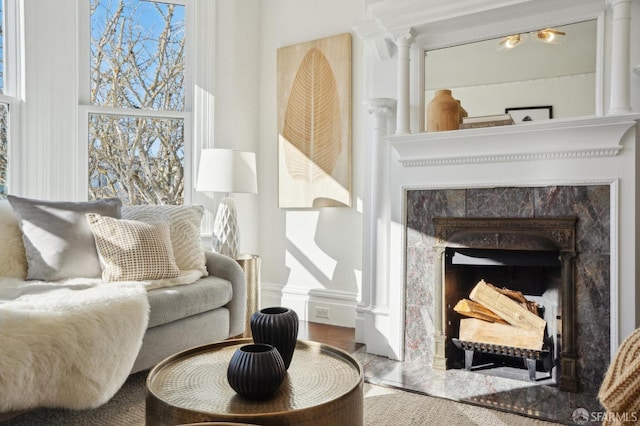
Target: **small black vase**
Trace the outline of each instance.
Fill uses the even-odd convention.
[[[265,399],[274,393],[281,384],[284,379],[286,372],[283,361],[279,353],[273,346],[264,344],[249,344],[241,347],[234,353],[229,363],[227,371],[227,379],[231,387],[239,394],[247,398],[254,399]]]
[[[296,312],[286,307],[269,307],[256,312],[252,316],[250,320],[250,324],[253,337],[255,343],[262,343],[274,346],[279,352],[284,362],[285,369],[289,368],[293,355],[297,341],[298,329],[299,324]]]

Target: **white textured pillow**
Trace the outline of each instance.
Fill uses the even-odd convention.
[[[176,277],[181,273],[175,262],[170,236],[170,226],[167,222],[149,223],[130,220],[122,220],[90,213],[86,215],[91,230],[95,238],[96,246],[102,265],[102,280],[107,281],[132,281],[153,280]]]
[[[11,206],[7,200],[0,200],[0,237],[2,241],[0,245],[0,276],[14,278],[25,279],[27,275],[27,263],[26,254],[18,219]]]
[[[208,275],[205,263],[205,255],[200,236],[201,223],[205,208],[199,205],[135,205],[122,207],[122,219],[135,220],[150,223],[168,221],[171,227],[171,241],[177,265],[181,271],[198,270],[204,276]]]

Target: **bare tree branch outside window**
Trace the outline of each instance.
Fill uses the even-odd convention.
[[[108,113],[92,113],[89,117],[89,198],[120,197],[125,204],[183,204],[184,182],[184,120],[180,118],[168,118],[155,116],[153,111],[185,111],[184,72],[185,63],[184,6],[160,2],[137,0],[91,0],[91,81],[90,104],[102,107],[128,108],[149,113],[128,115]]]

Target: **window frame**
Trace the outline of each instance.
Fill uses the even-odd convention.
[[[192,0],[148,0],[160,3],[168,3],[185,6],[185,61],[184,82],[185,98],[183,111],[176,111],[122,108],[91,105],[89,97],[91,82],[90,76],[91,68],[91,39],[90,4],[89,0],[78,0],[78,37],[79,41],[78,52],[78,127],[79,159],[86,159],[79,167],[79,190],[83,192],[79,196],[86,200],[89,194],[89,163],[88,159],[89,151],[88,141],[89,131],[89,116],[93,114],[168,119],[182,119],[184,128],[184,183],[183,204],[191,204],[193,199],[193,154],[194,150],[193,137],[193,68],[193,64],[195,40],[195,30],[194,5]]]
[[[4,7],[3,19],[4,33],[4,93],[0,93],[0,102],[8,104],[9,112],[7,134],[7,158],[6,185],[7,193],[18,194],[24,192],[24,183],[27,177],[26,157],[24,144],[19,144],[21,134],[22,98],[24,91],[22,73],[22,65],[24,61],[24,56],[22,51],[23,39],[22,31],[23,25],[23,13],[20,0],[2,0]]]

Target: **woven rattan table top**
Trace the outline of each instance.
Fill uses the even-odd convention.
[[[251,415],[270,414],[316,407],[338,399],[360,386],[363,380],[362,369],[358,362],[345,352],[327,345],[307,341],[299,340],[286,378],[274,396],[264,401],[247,400],[236,393],[227,382],[226,374],[228,365],[232,355],[242,345],[252,343],[251,339],[238,339],[199,347],[174,355],[161,363],[151,371],[147,380],[148,397],[174,408],[204,413],[216,413],[232,415]]]

